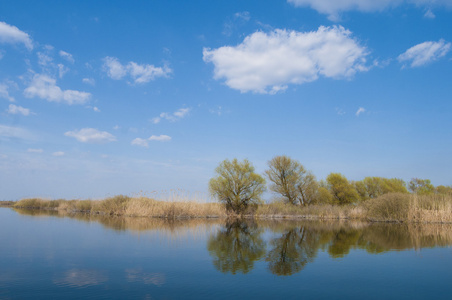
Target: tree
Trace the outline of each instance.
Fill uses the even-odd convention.
[[[333,197],[334,202],[341,205],[355,202],[359,199],[359,195],[355,188],[346,178],[346,177],[339,173],[331,173],[326,178],[328,189],[331,193]]]
[[[249,161],[245,159],[243,162],[239,162],[236,158],[231,161],[225,159],[215,170],[218,176],[210,180],[209,185],[209,190],[212,196],[217,198],[220,202],[225,204],[228,211],[232,211],[236,213],[244,213],[250,205],[258,205],[261,201],[261,196],[265,189],[265,179],[255,173],[255,169]]]
[[[452,195],[452,186],[448,186],[440,185],[435,188],[435,193],[445,195]]]
[[[409,183],[409,188],[413,193],[421,195],[425,195],[434,193],[435,189],[430,180],[429,179],[425,179],[413,178]]]
[[[277,156],[268,162],[269,169],[264,172],[272,183],[270,186],[270,190],[283,196],[286,203],[294,204],[307,205],[315,201],[318,187],[318,185],[314,175],[303,167],[303,165],[287,156]]]
[[[357,181],[353,183],[357,191],[360,196],[361,200],[373,199],[387,193],[408,193],[406,186],[406,184],[403,180],[395,178],[390,179],[379,177],[366,177],[361,181]]]

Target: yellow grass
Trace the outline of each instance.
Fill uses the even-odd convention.
[[[351,219],[371,221],[390,222],[439,223],[452,223],[452,196],[440,195],[420,196],[409,194],[392,193],[384,195],[377,198],[365,201],[357,205],[340,206],[336,205],[313,205],[304,207],[277,202],[259,205],[252,215],[245,217],[270,218],[315,219]],[[88,213],[115,216],[150,217],[156,217],[173,219],[184,218],[200,218],[227,217],[228,215],[225,209],[221,204],[208,202],[206,200],[198,201],[186,196],[181,196],[176,193],[172,193],[169,200],[155,199],[143,196],[136,196],[132,197],[120,195],[100,200],[49,200],[37,198],[23,199],[14,204],[14,207]]]

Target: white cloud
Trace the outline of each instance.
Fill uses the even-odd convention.
[[[232,18],[228,18],[226,22],[224,23],[223,27],[223,31],[222,33],[227,36],[231,36],[234,31],[235,31],[237,27],[243,25],[250,20],[250,13],[246,11],[242,11],[244,12],[238,12],[234,14]]]
[[[427,18],[432,19],[436,18],[436,15],[429,9],[425,12],[424,17]]]
[[[147,139],[150,141],[162,141],[162,142],[166,141],[170,141],[171,139],[171,137],[167,135],[163,135],[155,136],[157,135],[153,135]]]
[[[13,104],[10,104],[7,111],[8,114],[21,114],[25,116],[29,116],[31,113],[29,109],[24,108],[20,106],[17,106]]]
[[[246,37],[243,42],[237,46],[226,46],[211,50],[204,47],[203,58],[206,63],[210,62],[214,64],[214,79],[220,79],[224,78],[226,85],[241,92],[272,93],[285,90],[288,84],[300,84],[316,80],[320,76],[332,78],[351,78],[356,72],[369,70],[366,64],[367,49],[359,44],[352,36],[351,32],[340,26],[326,27],[321,26],[317,31],[309,32],[302,32],[282,30],[277,29],[269,33],[256,32]]]
[[[9,87],[8,85],[4,83],[0,83],[0,98],[2,98],[6,99],[11,102],[13,102],[16,100],[11,96],[9,94],[9,90],[8,92]]]
[[[93,107],[93,110],[96,112],[100,112],[100,109],[97,107]]]
[[[33,48],[33,44],[31,39],[29,35],[26,33],[20,30],[16,27],[8,24],[4,22],[0,22],[0,43],[4,43],[13,44],[21,43],[25,45],[25,46],[28,50],[32,50]]]
[[[24,95],[29,98],[38,97],[46,100],[50,102],[63,102],[70,105],[75,104],[84,104],[90,99],[91,95],[90,93],[73,90],[63,90],[56,85],[56,80],[46,75],[42,74],[36,74],[33,79],[29,87],[25,88]]]
[[[148,147],[148,140],[146,139],[138,138],[134,138],[136,139],[132,140],[131,145],[134,145],[144,147]]]
[[[71,131],[66,132],[64,135],[69,137],[73,137],[80,142],[87,143],[94,143],[99,144],[116,141],[116,137],[109,133],[104,131],[100,131],[96,129],[92,128],[83,128],[83,129]]]
[[[117,58],[113,57],[104,57],[104,63],[103,68],[107,73],[109,77],[115,80],[119,80],[123,78],[128,75],[133,79],[134,83],[146,83],[155,79],[159,77],[168,77],[172,71],[169,67],[165,66],[161,67],[156,67],[153,65],[141,65],[134,62],[130,62],[126,65],[122,65]]]
[[[442,39],[437,42],[429,41],[421,43],[410,48],[407,51],[400,55],[398,57],[399,62],[411,62],[411,67],[417,67],[422,66],[430,62],[437,60],[446,55],[450,51],[451,47],[451,43],[447,43]]]
[[[122,79],[127,73],[127,71],[125,67],[121,64],[117,58],[113,57],[105,57],[104,60],[104,64],[103,66],[109,77],[116,80]]]
[[[149,145],[149,141],[156,141],[163,142],[170,141],[171,139],[171,137],[167,135],[161,135],[155,136],[157,135],[153,135],[148,138],[149,139],[135,138],[136,139],[132,140],[131,145],[135,145],[137,146],[146,147],[146,149]]]
[[[171,114],[169,113],[163,112],[157,117],[152,118],[151,121],[152,123],[157,124],[164,119],[173,122],[177,121],[183,118],[190,112],[191,108],[181,108]]]
[[[72,55],[72,54],[69,53],[61,50],[60,49],[59,54],[60,56],[69,62],[73,64],[75,61]]]
[[[52,155],[58,157],[66,155],[65,154],[65,153],[61,151],[56,151],[58,152],[53,152]]]
[[[83,77],[82,82],[93,86],[95,85],[95,79],[93,78],[84,78]]]
[[[58,67],[59,77],[60,79],[63,78],[63,77],[70,69],[63,65],[64,64],[59,64],[57,65]]]
[[[452,0],[286,0],[290,3],[297,7],[309,7],[323,14],[327,14],[329,19],[333,21],[339,20],[340,13],[348,11],[373,12],[381,11],[399,6],[403,4],[410,4],[424,8],[439,7],[443,6],[448,7],[452,7]]]
[[[355,115],[358,116],[366,111],[366,109],[362,107],[361,107],[356,111]]]
[[[46,54],[41,52],[37,52],[38,60],[38,64],[39,64],[44,67],[49,65],[53,60],[53,58]]]
[[[26,150],[28,151],[26,152],[33,153],[43,153],[43,149],[36,149],[30,148]]]

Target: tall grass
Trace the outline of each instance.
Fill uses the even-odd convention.
[[[200,203],[183,199],[181,200],[174,197],[169,201],[160,201],[144,197],[132,197],[121,195],[110,197],[103,200],[50,200],[35,198],[27,199],[23,199],[17,202],[14,207],[19,208],[23,208],[53,210],[59,210],[71,212],[82,212],[96,214],[115,216],[155,217],[170,218],[221,217],[226,215],[225,209],[219,203]]]
[[[383,195],[375,199],[368,200],[356,205],[320,205],[300,206],[276,202],[260,205],[246,217],[290,219],[351,219],[371,221],[390,222],[439,223],[452,223],[452,195],[440,195],[420,196],[411,194],[393,193]],[[116,216],[151,217],[156,217],[173,219],[184,218],[194,218],[227,217],[228,215],[225,209],[221,204],[204,201],[200,202],[184,197],[177,197],[177,194],[172,194],[172,199],[164,201],[142,196],[136,196],[132,197],[120,195],[96,201],[92,200],[47,200],[38,198],[24,199],[15,203],[13,207],[64,211],[71,212],[83,212],[93,214]]]

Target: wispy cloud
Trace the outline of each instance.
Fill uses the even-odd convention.
[[[10,104],[7,110],[7,113],[10,114],[20,114],[26,116],[30,116],[28,115],[32,114],[30,110],[26,108],[20,107],[22,106],[17,106],[13,104]]]
[[[236,46],[226,46],[211,50],[204,47],[203,58],[205,62],[214,64],[214,79],[225,79],[226,86],[243,92],[268,93],[273,94],[286,89],[289,84],[300,84],[316,80],[321,76],[338,79],[343,78],[351,78],[356,72],[367,71],[369,67],[366,64],[367,49],[359,44],[357,40],[352,37],[352,33],[340,26],[326,27],[321,26],[317,31],[309,32],[302,32],[282,30],[277,29],[269,33],[256,32],[246,37],[242,43]]]
[[[362,107],[361,107],[356,111],[355,115],[358,116],[363,113],[366,112],[366,109]]]
[[[26,129],[19,127],[10,126],[6,125],[1,125],[0,123],[0,137],[9,138],[15,138],[27,140],[32,139],[32,134]]]
[[[339,21],[341,13],[349,11],[372,12],[376,12],[397,7],[404,4],[410,4],[422,8],[426,8],[431,12],[431,7],[452,7],[452,1],[448,0],[286,0],[290,3],[297,7],[310,7],[320,13],[328,15],[328,18],[333,21]]]
[[[154,65],[144,64],[139,64],[135,62],[130,62],[126,65],[122,65],[117,58],[113,57],[106,57],[102,60],[104,61],[103,68],[109,77],[115,80],[119,80],[122,79],[126,76],[130,76],[136,84],[146,83],[160,77],[167,77],[173,72],[170,68],[166,66],[160,67],[155,67]]]
[[[149,146],[149,141],[156,141],[163,142],[170,141],[172,138],[170,136],[166,135],[152,135],[148,139],[138,138],[134,138],[136,139],[132,140],[131,145],[139,146],[148,148],[147,147]]]
[[[8,85],[4,83],[0,83],[0,98],[2,98],[6,99],[11,102],[13,102],[15,101],[14,97],[10,96],[9,93],[9,85]]]
[[[92,128],[84,128],[79,130],[69,131],[64,134],[66,136],[75,138],[77,141],[85,143],[103,144],[104,143],[112,142],[116,141],[116,137],[109,133],[105,131],[100,131],[96,129]]]
[[[95,79],[93,78],[84,78],[83,77],[82,82],[93,86],[95,85]]]
[[[437,42],[431,41],[424,42],[414,46],[408,49],[407,51],[400,55],[398,57],[399,62],[411,62],[411,67],[419,67],[427,64],[440,58],[445,56],[449,52],[451,48],[451,42],[446,42],[442,39]]]
[[[40,149],[31,148],[27,149],[27,152],[32,153],[42,153],[44,152],[43,149]]]
[[[30,85],[25,89],[24,93],[25,97],[29,98],[38,97],[46,100],[50,102],[62,102],[70,105],[75,104],[83,104],[89,101],[91,97],[90,93],[74,90],[63,90],[56,85],[56,80],[52,78],[47,75],[41,74],[36,74],[33,79]]]
[[[75,61],[72,55],[72,54],[69,53],[61,50],[59,52],[60,57],[61,57],[69,62],[73,64]]]
[[[65,154],[65,153],[61,151],[56,151],[58,152],[53,152],[52,155],[58,157],[64,156]]]
[[[24,44],[27,49],[29,50],[33,50],[33,44],[31,39],[29,35],[26,33],[20,30],[15,26],[10,25],[4,22],[0,22],[0,43],[15,44]]]
[[[243,25],[250,20],[250,14],[247,10],[242,12],[238,12],[236,13],[231,17],[227,19],[223,26],[223,35],[230,36],[231,36],[234,31],[235,31],[237,27]]]
[[[167,120],[173,122],[177,121],[185,117],[190,112],[191,108],[181,108],[176,111],[172,113],[169,113],[163,112],[157,117],[152,118],[151,121],[152,123],[157,124],[162,120]]]

